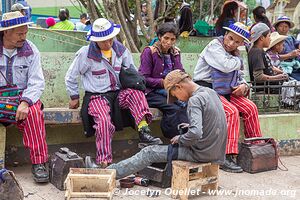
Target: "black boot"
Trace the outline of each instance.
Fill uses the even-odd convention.
[[[226,156],[225,163],[222,165],[220,165],[220,169],[221,169],[227,172],[235,173],[239,173],[243,172],[243,169],[235,163],[233,156],[234,155],[228,154],[226,154]]]
[[[139,140],[140,140],[139,144],[139,148],[142,148],[150,145],[154,145],[161,144],[163,143],[160,138],[156,138],[151,135],[150,134],[151,131],[150,130],[148,126],[142,126],[144,127],[140,128],[138,132],[139,132]]]
[[[44,183],[49,182],[49,173],[45,165],[45,163],[41,164],[34,164],[32,165],[32,169],[33,179],[38,183]]]

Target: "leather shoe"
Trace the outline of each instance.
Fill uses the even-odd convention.
[[[138,132],[139,132],[139,147],[142,148],[140,147],[145,147],[151,145],[156,145],[161,144],[163,143],[160,138],[154,137],[149,133],[151,132],[148,126],[144,126],[140,128]]]
[[[225,161],[223,165],[220,165],[220,169],[221,169],[227,172],[235,173],[239,173],[243,172],[243,170],[240,166],[236,164],[234,160],[232,155],[228,154],[227,156],[226,154],[226,158]]]
[[[45,165],[45,163],[41,163],[43,164],[34,164],[32,165],[32,169],[33,179],[38,183],[44,183],[49,182],[49,173]]]
[[[86,168],[100,168],[104,169],[108,167],[110,164],[111,163],[105,162],[101,162],[100,164],[96,164],[92,159],[90,156],[86,156],[85,159],[85,164]]]
[[[86,168],[100,168],[100,166],[99,166],[92,160],[90,156],[86,156],[85,159],[85,164]]]

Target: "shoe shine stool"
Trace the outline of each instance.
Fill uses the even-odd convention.
[[[70,171],[66,179],[65,184],[66,193],[65,194],[65,200],[69,200],[72,198],[80,199],[91,198],[100,199],[98,198],[103,198],[111,200],[113,196],[113,191],[116,186],[116,171],[113,169],[100,169],[78,168],[70,168]]]
[[[200,189],[202,193],[206,193],[210,190],[217,190],[218,186],[218,181],[219,165],[208,163],[197,163],[185,161],[174,160],[172,163],[172,179],[171,184],[172,194],[172,198],[175,199],[179,196],[181,200],[188,200],[189,190],[195,190]],[[188,191],[186,192],[180,192],[181,191]]]

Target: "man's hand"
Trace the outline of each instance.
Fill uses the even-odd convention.
[[[22,101],[18,107],[16,113],[16,121],[21,121],[26,119],[28,115],[29,110],[29,106],[27,102],[23,101]]]
[[[179,142],[179,139],[180,135],[178,135],[174,137],[170,140],[171,142],[171,144],[175,144]]]
[[[70,100],[69,103],[69,108],[72,109],[77,109],[79,106],[79,99],[73,99],[75,100]]]
[[[288,74],[280,74],[273,76],[274,78],[274,80],[288,80],[289,78]]]
[[[247,88],[246,84],[242,84],[238,86],[234,88],[233,87],[234,91],[231,93],[235,96],[239,96],[237,97],[242,96],[244,96],[247,89]]]

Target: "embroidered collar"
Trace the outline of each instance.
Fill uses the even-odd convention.
[[[26,40],[23,45],[22,47],[18,48],[17,49],[17,56],[21,57],[25,57],[23,56],[27,57],[33,54],[33,51],[31,47],[27,41],[28,40]],[[3,54],[3,36],[1,36],[0,41],[0,56],[4,55]]]
[[[96,42],[91,41],[90,45],[89,46],[88,53],[87,57],[94,60],[98,62],[102,62],[100,61],[104,58],[102,58],[102,54],[101,51]],[[126,49],[126,47],[118,41],[116,40],[114,40],[113,43],[112,48],[116,54],[116,55],[118,58],[122,56]]]
[[[163,53],[162,52],[161,42],[159,41],[158,41],[154,43],[153,46],[154,47],[157,49],[159,55],[162,56]],[[180,52],[178,48],[177,47],[173,47],[173,46],[169,49],[169,53],[173,55],[174,56],[178,55]]]

